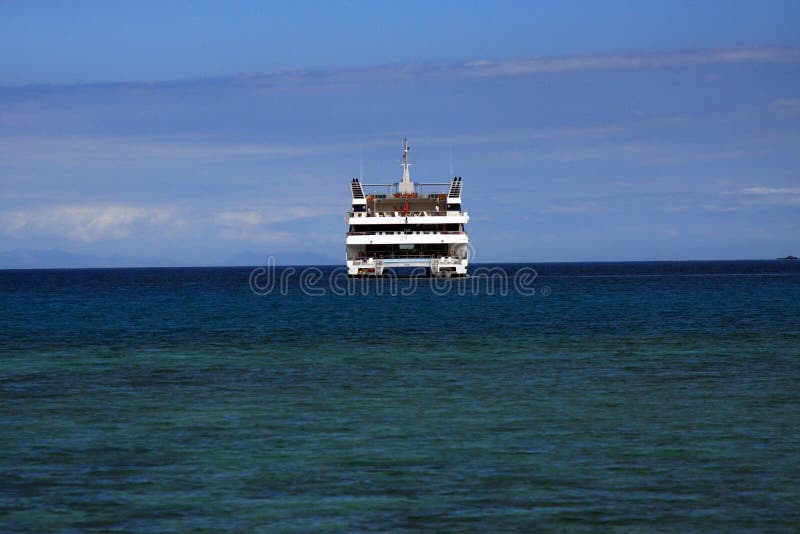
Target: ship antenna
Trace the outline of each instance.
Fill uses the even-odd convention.
[[[360,147],[360,167],[359,180],[363,182],[363,169],[364,165],[363,156],[363,147]]]
[[[409,147],[407,142],[407,138],[404,138],[403,161],[402,165],[403,167],[403,176],[402,180],[398,185],[399,192],[405,194],[410,194],[414,192],[414,184],[411,182],[409,170],[410,165],[408,158]]]
[[[410,182],[410,177],[409,168],[410,164],[408,161],[408,157],[409,147],[407,142],[407,138],[404,138],[403,161],[402,165],[403,167],[403,182]]]

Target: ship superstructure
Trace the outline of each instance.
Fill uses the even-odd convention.
[[[349,276],[382,276],[388,268],[399,267],[423,268],[432,276],[466,276],[468,264],[468,236],[464,228],[469,219],[469,214],[461,209],[462,177],[454,177],[448,182],[413,183],[410,178],[409,145],[404,138],[402,176],[400,182],[384,184],[363,184],[357,177],[351,180],[352,209],[344,217],[349,226],[346,241],[346,259]]]

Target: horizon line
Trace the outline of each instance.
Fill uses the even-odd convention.
[[[730,262],[791,261],[799,261],[795,258],[789,257],[774,257],[776,258],[696,259],[644,260],[567,260],[533,261],[511,261],[481,262],[471,263],[470,266],[503,265],[561,264],[599,264],[622,263],[695,263]],[[233,269],[266,267],[264,264],[251,264],[247,265],[170,265],[112,266],[57,267],[0,267],[0,271],[92,270],[122,270],[145,269]],[[344,264],[276,264],[273,266],[282,268],[295,267],[344,267]]]

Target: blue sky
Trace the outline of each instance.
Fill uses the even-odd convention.
[[[270,254],[284,261],[338,262],[342,259],[349,178],[358,174],[363,153],[365,178],[378,182],[398,178],[402,137],[410,137],[414,179],[446,179],[451,152],[456,173],[461,174],[477,261],[545,261],[768,258],[800,252],[800,38],[800,2],[414,2],[401,3],[191,2],[0,2],[0,264],[207,265],[256,262]]]

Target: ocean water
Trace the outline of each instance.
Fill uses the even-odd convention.
[[[482,266],[491,276],[441,283],[417,279],[345,281],[333,270],[223,268],[0,271],[0,531],[346,531],[397,530],[476,531],[541,530],[796,531],[800,526],[800,261],[742,261],[506,265],[508,288],[497,270]]]

